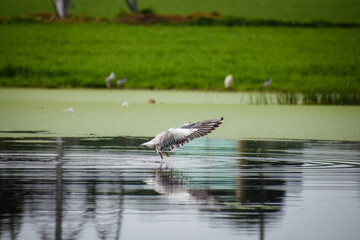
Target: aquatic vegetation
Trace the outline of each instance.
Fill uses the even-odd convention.
[[[285,105],[295,105],[299,104],[308,105],[360,105],[360,94],[355,92],[332,92],[310,91],[306,91],[304,92],[275,92],[264,94],[266,93],[250,93],[249,97],[249,101],[244,100],[240,102],[243,104],[262,105],[274,104]]]
[[[299,95],[298,93],[290,92],[286,92],[282,93],[282,92],[277,94],[277,103],[280,104],[298,104],[299,102]]]
[[[309,92],[304,92],[302,95],[302,104],[311,104],[332,105],[359,105],[360,103],[360,94],[355,92],[325,92],[327,91],[321,92],[311,91]]]

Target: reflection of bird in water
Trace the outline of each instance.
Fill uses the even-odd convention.
[[[215,201],[208,191],[206,190],[190,189],[189,183],[189,179],[184,175],[180,172],[175,171],[172,169],[163,169],[161,168],[155,172],[154,178],[149,179],[145,182],[151,186],[152,184],[155,191],[171,199],[173,203],[179,202],[182,204],[187,203],[191,204],[192,201],[202,201],[205,203],[214,203]]]
[[[230,75],[227,75],[224,81],[224,84],[227,89],[230,88],[233,82],[233,77],[230,73]]]
[[[119,87],[126,82],[127,79],[126,78],[122,78],[118,80],[117,81],[116,83],[117,87]]]
[[[141,146],[146,146],[151,148],[155,148],[156,153],[158,153],[162,159],[163,157],[161,152],[165,153],[168,157],[170,156],[164,149],[168,148],[171,150],[176,150],[180,147],[194,139],[204,136],[210,133],[222,123],[223,117],[215,119],[198,122],[192,122],[186,123],[182,125],[177,128],[171,128],[166,131],[157,134],[155,138],[148,142],[141,144]]]
[[[111,72],[109,76],[107,76],[105,80],[107,88],[111,88],[111,81],[116,78],[116,74],[115,76],[114,72]]]
[[[269,79],[263,83],[263,85],[261,89],[262,90],[263,90],[267,87],[272,83],[272,78]]]

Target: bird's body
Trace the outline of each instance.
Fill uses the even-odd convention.
[[[114,72],[111,72],[109,76],[107,76],[105,80],[107,88],[111,88],[111,81],[116,78],[116,74],[115,76]]]
[[[118,80],[117,81],[116,83],[117,87],[118,87],[125,83],[127,79],[126,78],[122,78]]]
[[[192,122],[186,123],[176,128],[171,128],[166,131],[160,133],[155,136],[151,141],[141,144],[141,146],[146,146],[150,148],[155,148],[156,153],[158,153],[162,159],[163,158],[161,153],[165,153],[169,158],[169,154],[164,149],[176,150],[185,144],[196,138],[204,136],[210,133],[222,123],[223,117],[215,119],[198,122]]]
[[[230,73],[230,75],[227,75],[224,81],[224,84],[227,89],[230,88],[233,83],[233,77]]]
[[[272,82],[272,78],[271,78],[267,80],[263,83],[262,90],[269,86]]]

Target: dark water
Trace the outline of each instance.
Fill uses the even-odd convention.
[[[0,239],[158,239],[354,239],[359,239],[360,233],[360,142],[306,141],[243,141],[198,139],[163,161],[153,151],[140,149],[139,144],[149,139],[129,138],[25,138],[21,139],[1,138],[0,146]]]

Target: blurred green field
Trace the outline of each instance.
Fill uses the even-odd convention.
[[[127,77],[126,88],[175,89],[193,89],[224,90],[223,80],[228,73],[235,75],[234,90],[259,90],[263,82],[272,76],[273,80],[270,90],[280,91],[308,91],[313,90],[343,92],[360,92],[360,29],[322,28],[317,29],[305,28],[218,27],[176,26],[130,26],[114,24],[70,24],[60,23],[54,24],[19,23],[0,25],[1,36],[0,41],[0,86],[33,87],[105,87],[105,77],[113,70],[118,77]]]
[[[291,20],[296,21],[305,21],[322,20],[338,22],[353,22],[360,23],[360,0],[240,0],[161,0],[138,0],[139,8],[151,8],[161,14],[185,14],[197,12],[211,12],[216,11],[223,15],[259,19]],[[95,17],[114,17],[120,12],[128,11],[124,0],[73,0],[69,12],[71,14],[78,14]],[[54,12],[51,0],[0,0],[0,16],[11,16],[20,15],[25,13]]]

